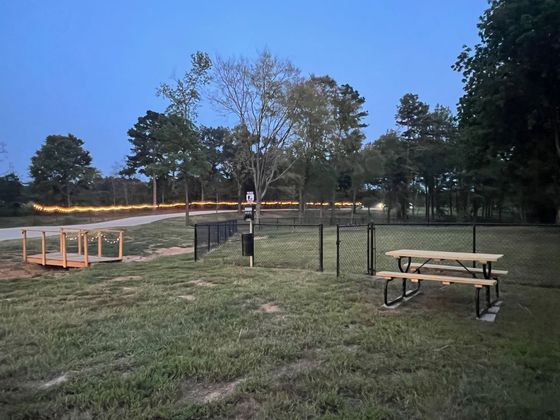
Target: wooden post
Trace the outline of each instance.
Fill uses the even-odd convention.
[[[89,266],[88,253],[88,244],[87,231],[85,231],[83,235],[84,244],[83,242],[84,248],[83,247],[84,252],[84,267],[88,267]]]
[[[27,248],[26,246],[27,234],[26,230],[22,230],[22,238],[23,242],[22,246],[23,260],[25,262],[27,262]]]
[[[67,261],[66,242],[66,232],[63,232],[61,238],[63,247],[62,248],[63,267],[66,268],[67,268]]]
[[[77,235],[78,251],[78,255],[81,255],[82,253],[82,241],[81,243],[82,237],[82,230],[79,230],[78,234]]]
[[[41,236],[42,254],[42,265],[45,266],[46,264],[46,235],[44,231],[41,231]]]
[[[60,229],[59,242],[59,249],[62,256],[63,253],[63,234],[64,236],[63,228]]]
[[[98,252],[98,257],[101,257],[102,255],[102,234],[99,230],[97,234]]]
[[[121,259],[122,261],[123,255],[123,231],[120,231],[119,234],[119,259]]]

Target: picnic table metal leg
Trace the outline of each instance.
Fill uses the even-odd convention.
[[[384,293],[384,300],[385,306],[390,307],[403,300],[404,296],[402,295],[390,301],[388,299],[388,286],[390,282],[394,280],[392,277],[391,279],[387,279],[385,282]]]
[[[421,286],[421,282],[419,281],[418,280],[418,285],[414,290],[407,292],[407,279],[403,278],[402,281],[402,297],[404,298],[408,298],[414,295],[419,292]],[[403,267],[402,262],[402,258],[398,258],[398,266],[400,271],[406,274],[409,270],[411,265],[411,257],[407,257],[407,259],[406,268]]]

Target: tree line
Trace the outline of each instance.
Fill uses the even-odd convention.
[[[560,206],[560,3],[543,0],[494,0],[479,21],[480,43],[462,50],[453,68],[462,74],[465,93],[460,99],[456,116],[444,105],[431,106],[414,93],[405,93],[396,106],[395,121],[397,128],[366,142],[365,99],[356,88],[326,75],[303,76],[294,64],[265,50],[253,58],[226,58],[199,52],[192,55],[189,69],[178,79],[161,85],[155,92],[169,103],[164,112],[148,111],[127,131],[131,149],[122,166],[107,178],[91,167],[91,157],[76,136],[49,136],[33,158],[29,172],[34,180],[30,187],[44,202],[100,203],[94,192],[103,186],[116,205],[150,197],[153,203],[180,200],[188,204],[192,200],[242,200],[246,190],[254,190],[258,215],[261,202],[267,199],[296,199],[302,215],[307,201],[326,203],[333,212],[335,201],[343,199],[369,207],[382,203],[386,219],[465,220],[481,219],[554,223]],[[203,98],[237,122],[231,127],[207,127],[198,123],[198,106]]]

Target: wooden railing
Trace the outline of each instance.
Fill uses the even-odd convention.
[[[37,262],[39,256],[41,265],[48,265],[48,259],[56,259],[57,263],[52,265],[60,265],[65,268],[68,267],[68,259],[70,254],[73,257],[78,256],[82,256],[80,266],[87,267],[91,261],[88,249],[88,245],[91,239],[97,239],[97,258],[103,258],[103,243],[105,238],[105,234],[109,233],[117,235],[116,243],[118,243],[118,260],[122,260],[123,256],[123,247],[124,231],[120,230],[106,229],[91,231],[80,229],[66,229],[62,228],[59,230],[54,230],[22,229],[22,254],[24,262]],[[39,232],[41,241],[41,254],[29,255],[28,241],[29,237],[28,232]],[[53,236],[58,232],[59,242],[58,246],[59,254],[54,256],[47,251],[47,236]],[[77,240],[77,253],[68,253],[67,244],[69,239],[68,235],[75,235],[75,237],[70,236],[70,240]],[[106,257],[110,259],[116,257]]]

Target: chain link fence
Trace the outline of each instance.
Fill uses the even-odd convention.
[[[323,271],[323,225],[273,224],[253,224],[254,242],[254,266],[258,267],[307,269],[317,271]],[[195,249],[205,249],[206,259],[215,263],[219,263],[248,266],[248,258],[241,255],[242,248],[241,237],[242,233],[249,233],[249,223],[237,223],[235,232],[224,241],[218,242],[214,240],[208,250],[206,239],[203,244],[198,243],[200,235],[196,234]],[[207,235],[207,226],[202,228],[201,232]],[[197,259],[204,254],[197,253]]]
[[[396,260],[385,255],[387,251],[399,249],[415,249],[466,252],[494,253],[505,255],[493,267],[497,269],[503,269],[509,272],[504,278],[504,284],[521,284],[548,287],[556,287],[560,285],[558,274],[560,270],[560,225],[459,225],[455,224],[435,225],[375,225],[376,244],[375,271],[396,271]]]
[[[493,268],[508,270],[509,274],[504,277],[505,284],[523,284],[547,287],[558,287],[560,283],[560,225],[424,224],[374,224],[326,226],[319,224],[294,224],[292,218],[279,218],[279,222],[254,224],[254,264],[258,267],[285,268],[335,271],[339,274],[369,274],[385,270],[393,271],[397,268],[395,259],[384,254],[388,251],[399,249],[413,249],[495,253],[505,255]],[[202,223],[195,225],[195,260],[204,256],[214,262],[248,266],[248,257],[241,256],[241,234],[249,232],[249,224],[230,220],[220,222]]]
[[[238,232],[238,226],[236,218],[227,221],[199,223],[194,225],[194,257],[195,261],[204,255],[228,241],[233,236]]]
[[[337,225],[336,232],[336,263],[337,277],[342,273],[347,274],[373,274],[375,265],[375,231],[373,223],[366,225]]]

